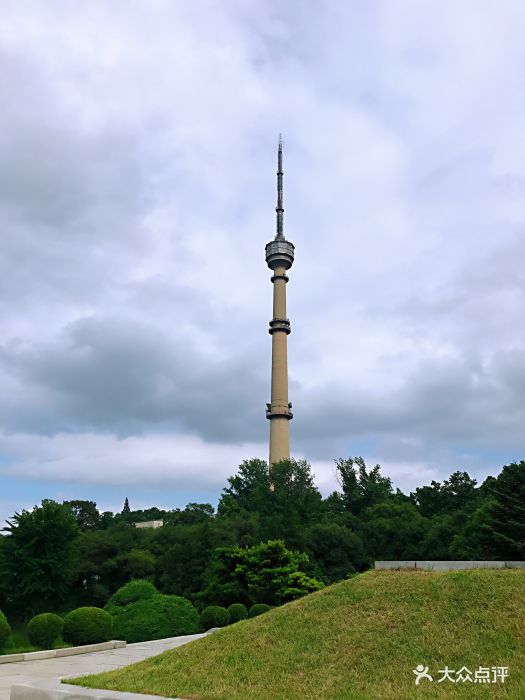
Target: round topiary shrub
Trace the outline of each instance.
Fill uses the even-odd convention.
[[[153,596],[158,595],[158,591],[151,582],[144,580],[136,579],[127,583],[116,591],[109,599],[105,607],[108,612],[113,613],[118,609],[135,602],[152,598]]]
[[[4,614],[0,610],[0,649],[4,648],[11,634],[11,629],[7,619]]]
[[[51,613],[45,613],[34,616],[27,625],[27,635],[32,645],[45,649],[51,649],[56,641],[61,635],[64,624],[62,618],[55,614]]]
[[[227,626],[230,622],[230,614],[226,608],[219,606],[208,606],[201,614],[200,619],[202,627],[206,630],[215,627],[222,627]]]
[[[111,615],[106,611],[102,609],[94,607],[82,607],[68,613],[64,619],[63,636],[63,640],[73,645],[82,645],[103,642],[110,640],[112,635],[113,619]]]
[[[260,615],[270,610],[271,609],[269,605],[261,603],[256,604],[252,605],[249,611],[249,619]]]
[[[119,608],[113,613],[114,627],[114,637],[131,643],[191,634],[200,632],[199,616],[197,611],[189,600],[179,596],[158,594],[153,597],[135,602]]]
[[[248,618],[248,610],[245,605],[240,603],[236,603],[229,606],[228,611],[230,615],[230,623],[232,623]]]

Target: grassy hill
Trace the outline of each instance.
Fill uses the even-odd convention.
[[[486,697],[525,698],[525,570],[473,570],[448,573],[371,571],[327,588],[254,619],[240,622],[198,641],[120,670],[77,679],[77,685],[202,700],[337,700],[369,698],[411,698]],[[479,667],[507,666],[510,676],[504,682],[486,684],[437,682],[439,670],[446,666],[457,671],[464,666],[475,672]],[[413,670],[419,663],[428,666],[435,682],[422,681],[416,688]]]

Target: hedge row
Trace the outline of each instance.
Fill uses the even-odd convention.
[[[45,649],[52,648],[61,635],[65,642],[75,646],[107,641],[113,637],[130,643],[197,633],[215,627],[222,627],[247,618],[252,618],[269,610],[269,605],[255,604],[248,610],[244,604],[233,604],[226,608],[219,606],[209,606],[199,615],[190,600],[179,596],[160,594],[151,582],[136,580],[121,587],[110,599],[104,609],[93,607],[82,607],[68,613],[64,619],[53,613],[43,613],[32,618],[27,627],[28,640],[35,646]],[[4,648],[11,634],[11,629],[5,616],[0,610],[0,649]]]
[[[270,610],[270,606],[263,604],[253,604],[249,610],[242,604],[232,604],[227,609],[221,606],[209,606],[202,612],[200,617],[201,625],[205,630],[216,627],[223,627],[246,618],[253,618]]]
[[[72,611],[66,615],[64,619],[53,613],[45,613],[34,616],[27,625],[27,636],[32,645],[45,649],[52,648],[60,636],[68,643],[74,646],[108,641],[112,635],[113,620],[110,614],[100,608],[92,607],[83,607]],[[12,632],[5,616],[0,611],[0,649],[5,647]]]
[[[138,580],[133,580],[124,585],[113,594],[104,609],[111,614],[114,622],[114,633],[115,637],[131,643],[176,636],[194,634],[200,632],[199,616],[197,611],[188,599],[178,596],[161,594],[150,581]]]

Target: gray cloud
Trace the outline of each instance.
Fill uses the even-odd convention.
[[[140,434],[146,431],[186,430],[210,440],[244,442],[261,437],[263,423],[257,419],[260,409],[252,397],[263,394],[263,374],[249,357],[231,356],[225,359],[205,357],[189,334],[181,333],[171,339],[153,325],[109,319],[85,318],[72,323],[55,342],[49,345],[28,347],[14,343],[4,349],[1,360],[8,377],[19,383],[19,403],[5,402],[3,422],[7,429],[47,434],[92,430],[113,431],[120,435]],[[40,397],[39,410],[35,416],[35,394]]]
[[[125,461],[137,454],[130,472],[136,481],[167,478],[169,449],[184,445],[184,459],[172,473],[186,483],[216,485],[214,451],[225,461],[239,459],[241,446],[265,456],[267,431],[263,405],[269,398],[271,289],[262,251],[273,230],[275,139],[279,130],[285,134],[285,232],[296,244],[297,256],[288,287],[292,332],[289,345],[294,450],[314,461],[325,484],[333,483],[331,458],[358,451],[381,461],[401,486],[446,475],[462,462],[479,474],[523,450],[524,332],[521,320],[525,287],[522,264],[525,242],[523,111],[524,18],[516,1],[497,8],[487,2],[407,4],[402,13],[391,4],[267,2],[227,3],[96,3],[77,7],[61,1],[44,11],[38,2],[3,3],[0,36],[2,111],[0,115],[0,230],[2,237],[0,296],[3,324],[0,334],[0,420],[4,433],[4,469],[30,479],[126,480]],[[184,471],[184,462],[200,465],[193,480]],[[108,463],[121,465],[109,475]]]

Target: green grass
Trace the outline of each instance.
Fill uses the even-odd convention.
[[[67,681],[83,686],[201,700],[335,700],[435,698],[459,697],[464,698],[525,698],[525,570],[473,570],[462,572],[369,572],[332,586],[256,618],[239,622],[200,640],[119,670]],[[464,665],[474,671],[480,666],[508,666],[510,675],[505,683],[455,685],[448,681],[415,686],[413,670],[421,662],[435,673],[446,666],[458,670]]]

